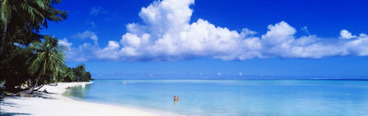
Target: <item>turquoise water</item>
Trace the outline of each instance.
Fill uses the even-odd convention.
[[[169,115],[178,114],[176,115],[223,116],[297,116],[355,116],[362,116],[368,114],[368,81],[342,81],[320,80],[246,80],[242,81],[238,80],[96,80],[94,84],[88,85],[84,88],[75,88],[66,93],[74,97],[87,101],[105,103],[147,109],[164,114]],[[173,95],[180,96],[180,102],[173,102]]]

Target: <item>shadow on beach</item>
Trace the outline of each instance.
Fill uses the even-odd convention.
[[[0,105],[3,106],[13,107],[17,107],[15,103],[7,102],[2,99],[1,101],[0,99]],[[1,113],[3,112],[1,106],[0,109],[0,114],[3,114]],[[17,97],[13,97],[12,99],[17,99]],[[0,115],[1,116],[3,115]]]
[[[14,98],[18,98],[16,97],[20,98],[24,97],[25,98],[36,98],[51,99],[56,99],[51,96],[57,94],[55,93],[40,91],[35,91],[31,94],[28,94],[20,93],[8,96],[6,97]]]
[[[13,99],[30,98],[34,98],[51,99],[56,99],[52,97],[49,95],[55,94],[57,93],[48,93],[36,91],[30,96],[26,97],[21,97],[17,95],[8,96],[3,99],[0,100],[0,106],[14,107],[19,108],[19,107],[16,103],[10,102],[7,100],[6,99]],[[9,116],[26,115],[32,115],[29,113],[13,112],[9,112],[3,111],[4,109],[0,107],[0,116]]]
[[[8,112],[1,112],[0,115],[3,116],[11,116],[24,115],[32,115],[29,113],[22,113]]]
[[[2,110],[5,110],[0,107],[0,116],[9,116],[24,115],[31,115],[30,113],[26,113],[14,112],[6,112]],[[17,107],[17,106],[16,104],[11,102],[7,102],[3,99],[1,100],[0,101],[0,105],[3,106],[13,107]],[[13,97],[10,99],[17,99],[20,97]]]

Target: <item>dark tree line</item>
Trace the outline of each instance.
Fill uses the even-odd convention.
[[[77,67],[73,68],[67,67],[66,72],[64,73],[67,73],[62,76],[65,76],[59,79],[63,79],[59,81],[72,82],[81,82],[81,81],[83,82],[91,80],[94,80],[91,77],[91,73],[86,71],[85,69],[85,65],[81,64],[83,65],[78,65]]]

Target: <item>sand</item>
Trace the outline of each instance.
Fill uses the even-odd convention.
[[[67,91],[66,87],[81,86],[83,87],[90,82],[74,82],[72,83],[60,83],[56,86],[46,85],[39,90],[43,91],[45,89],[50,93],[41,96],[43,97],[7,97],[1,102],[0,107],[1,115],[8,116],[21,115],[25,115],[30,116],[28,115],[41,116],[158,116],[158,114],[141,110],[130,108],[111,105],[102,104],[80,101],[71,99],[61,94]]]

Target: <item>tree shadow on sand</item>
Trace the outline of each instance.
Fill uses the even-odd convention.
[[[0,116],[11,116],[26,115],[31,115],[30,113],[26,113],[14,112],[4,112],[2,108],[0,106]],[[16,107],[20,108],[14,103],[5,101],[6,100],[0,100],[0,105],[3,106],[12,107]],[[12,99],[18,99],[17,97],[13,97]]]
[[[3,112],[1,113],[0,114],[2,116],[11,116],[24,115],[32,115],[29,113],[22,113],[8,112]]]
[[[1,101],[0,99],[0,105],[3,106],[13,107],[17,107],[15,103],[9,102],[2,99]],[[1,112],[2,108],[0,106],[0,114],[1,114],[2,114],[2,110]],[[18,99],[16,97],[12,97],[12,99]],[[2,116],[2,115],[0,115],[0,116]]]
[[[1,99],[0,102],[0,106],[1,106],[14,107],[19,108],[19,106],[16,106],[18,105],[12,102],[7,101],[6,99],[17,99],[24,98],[17,95],[13,95],[15,96],[9,96],[4,99]],[[53,93],[37,92],[32,93],[34,94],[29,94],[31,95],[26,97],[33,98],[52,99],[56,99],[50,96],[50,95],[55,94],[57,93]],[[2,108],[0,107],[0,116],[10,116],[27,115],[32,115],[29,113],[13,112],[4,112]]]

